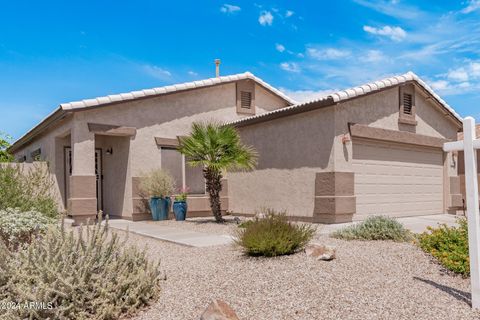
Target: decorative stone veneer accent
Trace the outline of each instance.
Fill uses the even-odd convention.
[[[72,216],[75,225],[86,222],[89,218],[93,221],[96,217],[97,211],[96,184],[96,176],[77,176],[69,176],[70,190],[70,197],[67,204],[68,214]]]
[[[313,218],[313,222],[326,223],[336,223],[352,221],[353,214],[356,212],[356,198],[354,194],[354,172],[321,172],[316,174],[315,185],[315,200]]]

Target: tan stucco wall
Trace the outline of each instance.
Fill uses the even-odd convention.
[[[331,155],[334,129],[333,124],[333,107],[322,109],[239,128],[243,142],[254,147],[259,154],[258,165],[256,171],[246,172],[228,173],[229,189],[229,210],[236,213],[250,214],[264,207],[287,211],[290,216],[311,216],[314,208],[315,190],[315,172],[330,171],[333,165]]]
[[[399,131],[406,131],[433,137],[455,140],[459,125],[445,116],[444,110],[440,110],[433,100],[427,100],[418,87],[415,94],[417,126],[412,126],[399,123],[399,86],[337,104],[333,107],[329,107],[273,120],[239,127],[244,142],[255,147],[260,155],[258,168],[254,172],[228,174],[230,207],[231,211],[241,213],[253,213],[264,205],[278,210],[286,209],[289,215],[320,218],[318,208],[314,208],[314,200],[324,200],[315,189],[315,173],[328,171],[343,172],[353,172],[352,161],[352,141],[342,143],[343,137],[350,139],[348,123],[364,124],[373,127]],[[446,208],[450,203],[450,181],[449,176],[456,176],[456,162],[451,160],[452,156],[447,154],[445,166],[445,190]],[[327,201],[347,200],[345,195],[335,199],[331,197]],[[354,195],[349,200],[348,205],[354,205]]]
[[[59,194],[64,192],[64,167],[63,146],[71,145],[74,156],[72,175],[77,176],[94,176],[94,147],[103,148],[104,188],[104,211],[108,210],[110,215],[122,215],[128,218],[132,213],[132,179],[150,170],[161,166],[161,152],[155,141],[154,137],[175,138],[189,133],[192,122],[215,120],[221,122],[229,121],[248,116],[236,113],[236,83],[230,83],[221,85],[115,104],[94,108],[73,113],[68,120],[45,132],[24,148],[15,152],[16,156],[29,153],[41,146],[43,159],[49,162],[53,171],[57,173],[57,187]],[[255,109],[257,114],[285,106],[287,102],[261,87],[255,84]],[[88,123],[106,124],[136,128],[136,135],[132,137],[113,137],[96,135],[88,130]],[[113,148],[113,156],[105,155],[105,148]]]
[[[427,101],[418,88],[415,92],[417,126],[401,124],[398,122],[399,112],[399,87],[393,88],[338,104],[336,108],[335,119],[336,136],[335,161],[335,171],[351,171],[352,143],[343,144],[341,141],[344,134],[348,134],[348,123],[354,123],[363,124],[379,128],[411,132],[423,135],[455,140],[458,128],[453,121],[446,117],[439,110],[432,100]],[[451,174],[455,173],[457,168],[452,168]]]

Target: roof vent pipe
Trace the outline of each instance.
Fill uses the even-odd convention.
[[[216,68],[215,69],[215,73],[217,78],[220,77],[220,66],[221,60],[219,59],[215,59],[215,64]]]

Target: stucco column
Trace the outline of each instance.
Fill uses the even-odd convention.
[[[354,195],[354,172],[320,172],[316,173],[315,182],[315,201],[313,218],[313,222],[326,223],[339,223],[352,221],[353,214],[356,212],[356,198]]]
[[[84,222],[90,218],[91,220],[95,218],[97,211],[96,184],[95,167],[95,137],[94,133],[90,132],[86,123],[78,122],[73,127],[71,133],[72,160],[72,174],[69,179],[70,187],[70,196],[68,200],[68,211],[77,224]]]

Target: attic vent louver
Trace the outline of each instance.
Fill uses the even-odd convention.
[[[404,93],[403,96],[403,110],[404,114],[411,115],[412,115],[412,111],[413,99],[411,94]]]
[[[241,91],[241,107],[244,108],[251,108],[252,98],[252,93],[247,91]]]

